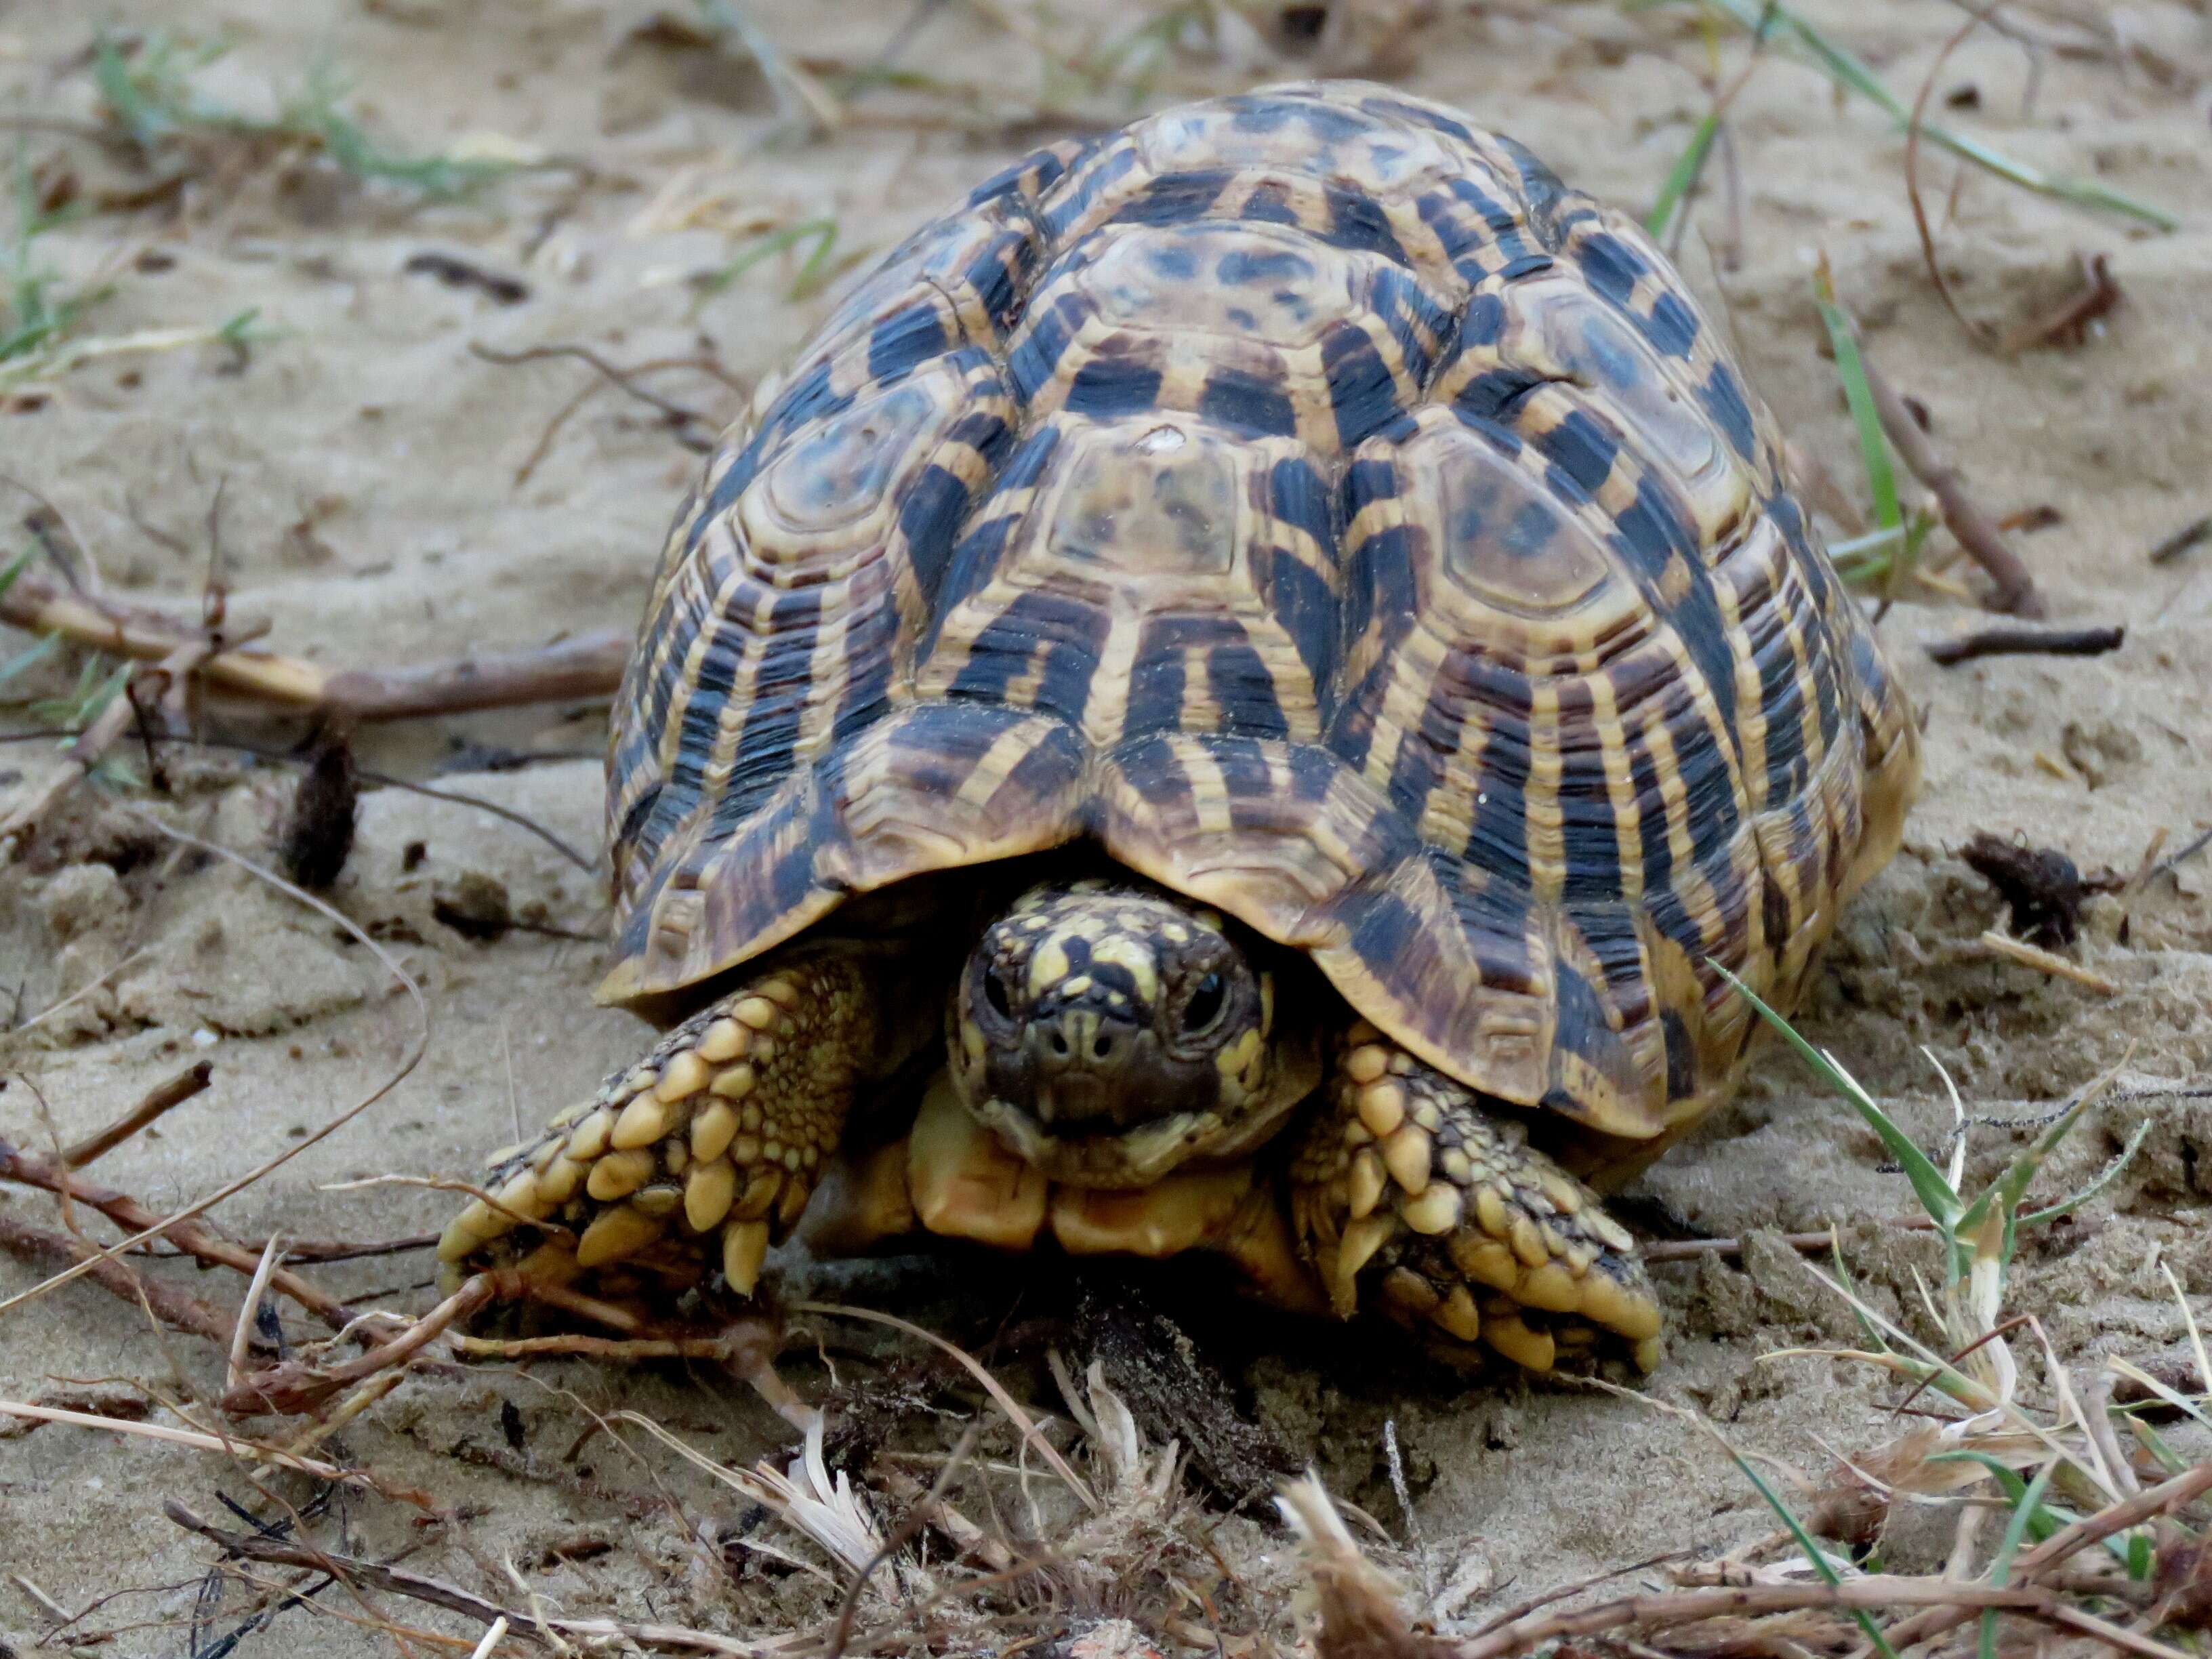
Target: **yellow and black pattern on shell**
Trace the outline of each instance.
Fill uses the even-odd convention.
[[[1089,837],[1120,862],[1310,954],[1352,1006],[1418,1055],[1490,1095],[1643,1139],[1686,1122],[1729,1085],[1752,1028],[1713,962],[1786,1006],[1848,895],[1894,850],[1917,767],[1915,729],[1875,641],[1786,486],[1773,427],[1665,259],[1627,219],[1572,192],[1520,146],[1388,88],[1336,82],[1284,88],[1164,112],[1097,142],[1041,151],[911,238],[845,303],[726,442],[676,523],[617,717],[608,797],[621,908],[611,1000],[676,992],[788,939],[854,892]]]

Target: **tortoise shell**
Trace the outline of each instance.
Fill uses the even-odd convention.
[[[1715,963],[1786,1007],[1846,896],[1894,850],[1917,769],[1916,730],[1878,647],[1785,482],[1775,428],[1668,262],[1631,221],[1566,188],[1522,147],[1381,85],[1318,82],[1198,104],[1034,155],[909,238],[848,298],[723,444],[676,520],[616,714],[608,778],[619,917],[605,1001],[662,1000],[787,940],[854,893],[1088,838],[1117,862],[1310,955],[1349,1005],[1421,1058],[1492,1096],[1625,1137],[1659,1136],[1707,1107],[1732,1082],[1752,1022]]]

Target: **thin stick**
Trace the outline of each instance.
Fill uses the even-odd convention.
[[[1486,1621],[1471,1634],[1471,1639],[1479,1639],[1543,1607],[1570,1598],[1600,1583],[1695,1554],[1695,1547],[1688,1547],[1622,1566],[1608,1569],[1528,1598],[1505,1609]]]
[[[796,1634],[776,1641],[752,1643],[684,1626],[546,1616],[506,1608],[453,1585],[403,1570],[264,1534],[233,1532],[216,1528],[181,1504],[169,1499],[163,1510],[172,1522],[217,1545],[234,1556],[271,1565],[307,1567],[451,1611],[489,1626],[504,1618],[515,1635],[527,1634],[549,1648],[560,1648],[562,1636],[603,1643],[627,1639],[629,1643],[744,1659],[775,1659],[811,1645],[811,1638]]]
[[[191,1218],[217,1199],[164,1220],[129,1194],[77,1178],[55,1160],[14,1145],[0,1136],[0,1180],[43,1189],[96,1210],[133,1237],[104,1252],[94,1251],[73,1269],[0,1304],[1,1312],[44,1290],[111,1262],[132,1246],[161,1236],[202,1262],[229,1267],[250,1279],[258,1272],[259,1254],[229,1242]],[[271,1284],[333,1329],[343,1329],[352,1318],[351,1310],[283,1267],[272,1270]]]
[[[1698,1260],[1706,1256],[1741,1255],[1744,1240],[1731,1237],[1657,1241],[1643,1245],[1637,1254],[1645,1262],[1664,1262]],[[1836,1238],[1832,1230],[1780,1235],[1780,1241],[1789,1248],[1806,1255],[1826,1251]],[[1891,1218],[1880,1224],[1907,1231],[1934,1231],[1934,1221],[1924,1216]]]
[[[1991,520],[1969,498],[1957,465],[1941,454],[1875,364],[1861,342],[1861,365],[1883,430],[1906,467],[1935,495],[1946,526],[1964,549],[1997,585],[1986,604],[1990,610],[2039,619],[2047,612],[2027,567],[2010,548]]]
[[[184,641],[164,655],[156,667],[133,675],[130,684],[117,688],[105,706],[70,744],[70,765],[0,820],[0,850],[33,834],[46,817],[69,792],[93,774],[107,751],[141,711],[137,694],[141,682],[165,689],[183,680],[219,653],[221,647],[213,639],[204,636]]]
[[[232,1322],[211,1304],[174,1286],[142,1277],[127,1262],[105,1260],[88,1270],[91,1279],[124,1301],[148,1311],[169,1328],[204,1338],[227,1349],[232,1339]],[[96,1249],[60,1234],[50,1232],[0,1214],[0,1249],[26,1263],[47,1271],[73,1266],[98,1255]]]
[[[977,1438],[977,1425],[971,1421],[920,1500],[909,1505],[900,1521],[860,1568],[841,1601],[827,1646],[827,1659],[842,1659],[849,1642],[860,1599],[877,1568],[894,1558],[920,1534],[945,1495]]]
[[[430,1233],[380,1242],[357,1243],[344,1241],[303,1241],[288,1245],[287,1259],[297,1263],[330,1263],[413,1253],[434,1248],[441,1235]],[[255,1243],[248,1241],[245,1248],[258,1248]]]
[[[2015,1561],[2013,1577],[2018,1584],[2100,1540],[2187,1504],[2212,1488],[2212,1461],[2204,1462],[2135,1498],[2070,1524]],[[1932,1608],[1891,1627],[1885,1634],[1898,1650],[1947,1632],[1972,1617],[1972,1612],[1961,1607]]]
[[[202,1058],[155,1086],[128,1113],[107,1127],[63,1150],[59,1162],[72,1171],[86,1167],[155,1122],[179,1105],[204,1091],[212,1081],[212,1062]]]
[[[2014,938],[1993,927],[1980,934],[1978,943],[1987,951],[2051,976],[2067,979],[2106,995],[2118,995],[2123,988],[2111,979],[2056,953]]]
[[[630,643],[626,634],[599,629],[533,650],[485,654],[397,669],[331,670],[298,658],[258,649],[225,649],[198,666],[198,676],[216,691],[299,711],[319,710],[352,720],[377,721],[553,702],[585,701],[611,695],[618,686]],[[0,623],[140,660],[160,662],[187,641],[204,639],[198,629],[152,609],[91,600],[27,572],[0,596]]]
[[[238,1418],[269,1413],[295,1414],[310,1410],[351,1384],[392,1368],[404,1365],[449,1326],[474,1314],[500,1294],[499,1275],[489,1273],[474,1276],[430,1312],[414,1321],[398,1338],[378,1344],[354,1359],[324,1368],[291,1360],[268,1370],[234,1378],[218,1406],[225,1413]]]
[[[1991,21],[2004,0],[1996,0],[1977,12],[1944,43],[1932,63],[1913,104],[1906,133],[1905,173],[1908,198],[1925,264],[1933,283],[1948,311],[1976,345],[1986,350],[1995,343],[1995,331],[1986,325],[1965,315],[1942,268],[1919,187],[1918,167],[1920,144],[1927,104],[1944,66],[1954,51],[1983,23]]]
[[[2077,345],[2083,342],[2089,325],[2116,310],[2123,297],[2121,288],[2111,275],[2108,258],[2104,254],[2075,254],[2081,279],[2081,289],[2048,312],[2027,321],[2005,337],[1999,349],[2011,356],[2036,346],[2061,344]]]
[[[2124,641],[2124,626],[2069,629],[2040,629],[1999,626],[1927,646],[1928,656],[1945,667],[1994,655],[2033,654],[2090,657],[2118,649]]]
[[[148,1423],[141,1423],[27,1402],[0,1399],[0,1414],[137,1437],[288,1468],[322,1480],[356,1485],[441,1517],[447,1513],[428,1492],[389,1482],[364,1470],[354,1469],[298,1455],[251,1441]]]
[[[2160,542],[2148,555],[2148,562],[2155,566],[2173,562],[2212,536],[2212,515],[2197,519]]]
[[[1618,1598],[1571,1612],[1525,1619],[1446,1650],[1453,1659],[1507,1659],[1559,1638],[1589,1635],[1630,1625],[1650,1630],[1729,1615],[1752,1615],[1812,1608],[1877,1611],[1904,1605],[1936,1604],[1945,1611],[1998,1607],[2036,1613],[2057,1607],[2048,1592],[2026,1584],[2000,1588],[1886,1574],[1868,1576],[1836,1583],[1721,1587]]]

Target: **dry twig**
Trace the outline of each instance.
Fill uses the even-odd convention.
[[[211,633],[179,642],[157,665],[133,675],[90,722],[70,741],[70,766],[0,819],[0,850],[11,842],[21,847],[34,833],[49,811],[77,784],[90,776],[123,732],[143,712],[142,694],[155,702],[225,648]]]
[[[2015,654],[2039,654],[2064,656],[2097,656],[2118,649],[2125,641],[2123,626],[2070,629],[2039,629],[1998,626],[1927,646],[1928,655],[1938,664],[1947,667],[1990,656]]]
[[[611,1620],[562,1618],[507,1608],[439,1580],[354,1556],[333,1553],[269,1534],[234,1532],[217,1528],[173,1498],[164,1504],[164,1512],[173,1523],[213,1542],[234,1557],[271,1565],[300,1566],[329,1573],[349,1582],[441,1607],[490,1626],[504,1619],[513,1636],[527,1638],[556,1651],[567,1650],[563,1638],[597,1644],[619,1643],[746,1659],[769,1659],[808,1644],[811,1638],[797,1636],[766,1642],[750,1642],[678,1626],[633,1623]]]
[[[1893,388],[1881,374],[1861,342],[1861,365],[1883,430],[1905,465],[1935,496],[1944,521],[1959,544],[1997,584],[1987,602],[1989,610],[2039,619],[2046,611],[2029,570],[2006,542],[1994,523],[1967,495],[1960,469],[1937,449]]]
[[[195,665],[198,678],[215,691],[296,711],[317,710],[354,721],[378,721],[552,702],[584,701],[610,696],[618,685],[629,648],[628,635],[611,629],[593,631],[532,650],[480,655],[394,669],[328,669],[301,659],[253,648],[224,647]],[[0,598],[0,623],[143,661],[162,661],[187,645],[204,646],[203,630],[158,611],[91,598],[26,572]]]
[[[227,1349],[233,1340],[233,1322],[212,1304],[176,1287],[143,1276],[122,1261],[103,1261],[88,1269],[92,1280],[125,1302],[146,1310],[168,1328],[202,1337]],[[0,1213],[0,1250],[36,1268],[49,1272],[77,1265],[98,1255],[96,1249],[65,1236],[32,1226]]]
[[[126,1232],[143,1238],[157,1233],[204,1264],[228,1267],[251,1279],[259,1267],[259,1252],[246,1249],[216,1235],[212,1230],[190,1218],[163,1219],[129,1194],[83,1180],[55,1159],[23,1149],[0,1137],[0,1180],[40,1188],[95,1210]],[[343,1329],[353,1317],[350,1309],[288,1269],[277,1268],[270,1278],[276,1287],[333,1330]]]
[[[2111,273],[2106,254],[2075,254],[2082,282],[2079,289],[2052,309],[2020,325],[2003,338],[1999,349],[2007,355],[2014,355],[2035,347],[2049,345],[2078,347],[2085,342],[2089,325],[2116,310],[2123,297],[2122,290]]]
[[[82,1170],[177,1107],[208,1089],[212,1077],[212,1062],[202,1058],[153,1087],[131,1111],[100,1130],[63,1150],[60,1161],[70,1170]]]

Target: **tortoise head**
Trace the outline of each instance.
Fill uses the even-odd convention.
[[[1189,1160],[1222,1160],[1246,1153],[1267,1139],[1319,1080],[1318,1033],[1278,1022],[1277,976],[1219,915],[1200,905],[1128,883],[1094,879],[1036,886],[987,928],[968,960],[951,1006],[952,1076],[969,1110],[1013,1151],[1053,1180],[1085,1187],[1140,1188]]]

